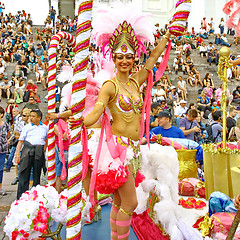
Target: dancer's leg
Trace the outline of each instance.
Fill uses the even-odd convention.
[[[130,232],[130,228],[131,220],[133,212],[137,206],[137,199],[135,186],[135,182],[134,178],[132,174],[131,167],[129,176],[127,180],[118,190],[118,192],[120,196],[121,202],[121,206],[119,211],[117,215],[117,219],[116,223],[117,227],[118,239],[124,240],[128,240],[128,237]]]
[[[111,233],[111,240],[118,240],[117,227],[116,223],[117,215],[119,211],[120,206],[121,204],[120,197],[117,191],[114,194],[113,199],[113,203],[110,215],[110,219]]]

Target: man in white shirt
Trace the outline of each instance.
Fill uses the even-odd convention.
[[[209,45],[207,47],[207,52],[210,52],[210,50],[214,49],[213,43],[211,42],[209,42]]]
[[[186,106],[186,102],[187,103],[185,100],[181,100],[180,103],[180,105],[176,107],[174,113],[175,117],[175,121],[178,128],[179,126],[179,122],[181,118],[185,117],[185,115],[188,109]]]
[[[48,130],[47,126],[42,123],[41,120],[42,116],[42,112],[38,109],[33,109],[30,114],[30,123],[24,126],[22,130],[16,150],[15,157],[16,162],[19,166],[19,170],[18,177],[19,181],[17,195],[17,199],[19,199],[23,193],[29,189],[29,183],[32,166],[33,168],[33,186],[40,184],[40,180],[41,170],[45,165],[45,159],[44,152],[47,146],[47,143],[45,143],[48,134]],[[20,156],[20,150],[21,152],[21,159]]]
[[[209,24],[208,22],[209,30],[209,34],[210,34],[214,33],[215,29],[214,31],[214,25],[213,18],[211,18]]]
[[[225,33],[222,35],[220,42],[221,40],[221,45],[226,45],[227,47],[231,47],[231,44],[228,43],[228,40]]]

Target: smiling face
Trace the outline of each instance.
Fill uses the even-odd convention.
[[[133,66],[135,57],[133,54],[122,54],[118,53],[114,55],[113,60],[117,69],[117,71],[124,72],[130,72]]]

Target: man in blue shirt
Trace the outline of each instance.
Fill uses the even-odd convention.
[[[182,130],[174,126],[172,126],[171,121],[172,116],[170,112],[165,110],[160,112],[155,116],[158,118],[159,126],[154,128],[150,131],[150,139],[153,134],[156,135],[162,134],[161,135],[162,137],[175,138],[185,138],[184,134]],[[145,136],[142,140],[142,144],[146,144],[146,140]]]

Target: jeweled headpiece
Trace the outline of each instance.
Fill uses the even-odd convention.
[[[118,3],[112,8],[108,8],[102,9],[97,11],[97,14],[93,18],[92,24],[93,28],[92,35],[92,39],[96,39],[96,46],[102,47],[102,51],[105,56],[108,51],[112,56],[112,53],[124,53],[122,54],[130,53],[134,54],[136,53],[140,56],[140,52],[146,52],[144,42],[149,42],[154,43],[154,38],[155,28],[151,21],[150,22],[149,14],[144,14],[141,12],[139,12],[133,4],[128,4]]]
[[[130,53],[134,54],[137,50],[139,46],[135,35],[135,32],[131,25],[125,21],[121,24],[119,24],[118,28],[116,28],[111,38],[110,39],[110,47],[114,53],[121,53],[123,54]]]

